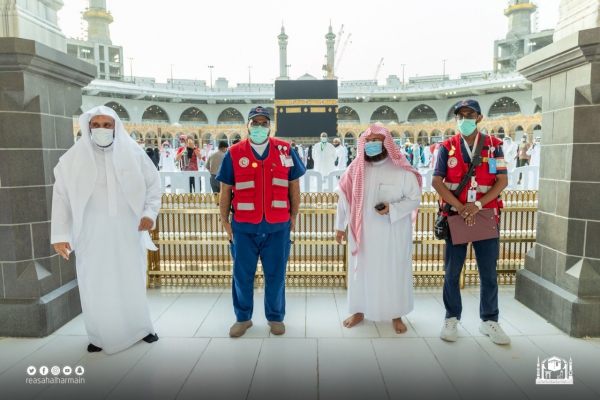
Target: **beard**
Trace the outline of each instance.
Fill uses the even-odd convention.
[[[375,156],[369,156],[365,154],[365,161],[370,162],[376,162],[384,160],[388,155],[388,153],[385,147],[382,149],[382,153],[379,154]]]

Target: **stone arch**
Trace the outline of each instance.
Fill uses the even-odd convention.
[[[157,105],[151,105],[145,110],[142,116],[142,122],[152,122],[150,123],[164,122],[169,123],[170,121],[169,115],[167,113],[163,108]]]
[[[512,98],[507,96],[504,96],[494,102],[490,108],[488,114],[489,117],[494,117],[502,115],[507,116],[517,115],[522,113],[521,108],[518,102]]]
[[[388,106],[380,106],[372,113],[370,122],[372,123],[381,122],[387,124],[394,122],[399,123],[398,115],[395,110]]]
[[[145,134],[144,141],[144,147],[153,147],[157,140],[157,134],[154,132],[150,130]]]
[[[430,144],[433,144],[443,140],[444,139],[444,135],[440,130],[436,129],[434,129],[431,133],[430,137],[429,138]]]
[[[174,138],[180,136],[178,135],[174,135],[167,131],[161,133],[161,141],[160,145],[162,146],[162,144],[166,141],[172,146],[174,146]]]
[[[438,120],[437,114],[432,107],[428,105],[423,103],[414,107],[411,111],[408,116],[407,121],[412,122],[419,123],[427,121],[434,122]]]
[[[228,139],[226,134],[222,132],[219,132],[216,136],[216,141],[225,140],[227,140]]]
[[[359,124],[360,122],[360,117],[356,110],[351,107],[347,106],[345,106],[338,109],[338,123],[354,123]]]
[[[395,130],[390,132],[393,138],[400,138],[400,134],[396,131]]]
[[[451,121],[454,120],[455,116],[454,111],[456,110],[457,106],[458,103],[456,103],[451,106],[447,114],[446,119],[447,121]]]
[[[245,124],[245,120],[243,116],[240,111],[232,107],[229,107],[221,112],[217,120],[217,125],[234,125]]]
[[[126,122],[130,121],[130,115],[126,108],[121,104],[117,102],[112,101],[105,104],[105,106],[110,108],[114,110],[117,114],[121,121]]]
[[[197,125],[208,124],[208,119],[206,115],[203,111],[196,107],[191,107],[182,112],[179,118],[178,122],[183,125]]]
[[[417,139],[417,143],[422,144],[426,144],[424,143],[428,142],[429,135],[428,134],[425,130],[421,130],[418,135],[416,141]]]

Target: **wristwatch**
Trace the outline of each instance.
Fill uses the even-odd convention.
[[[480,201],[475,201],[474,204],[480,209],[478,210],[482,210],[482,205]]]

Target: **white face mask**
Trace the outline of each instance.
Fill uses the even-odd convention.
[[[114,130],[110,129],[98,128],[91,130],[92,136],[92,140],[99,146],[104,147],[108,146],[112,144],[114,140],[113,134]]]

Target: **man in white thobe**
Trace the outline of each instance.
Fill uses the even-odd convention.
[[[509,173],[513,171],[516,167],[516,162],[517,164],[516,158],[518,153],[519,147],[509,136],[505,136],[503,140],[503,151],[507,166],[507,169]]]
[[[531,147],[526,152],[527,155],[530,156],[529,166],[537,167],[539,168],[541,160],[541,137],[536,137]],[[539,186],[539,169],[538,172],[534,172],[530,173],[530,189],[537,190]]]
[[[327,142],[327,133],[321,133],[321,141],[312,146],[312,155],[314,162],[314,171],[320,172],[324,178],[326,176],[335,169],[335,162],[337,155],[335,148],[332,144]]]
[[[333,144],[335,148],[336,152],[337,162],[336,169],[346,169],[347,165],[347,151],[346,147],[342,145],[340,139],[338,138],[333,139]]]
[[[428,143],[425,143],[424,148],[423,146],[424,158],[425,159],[423,167],[428,168],[430,165],[432,154],[430,146]]]
[[[413,310],[412,250],[412,223],[421,199],[422,176],[409,163],[394,142],[390,132],[380,125],[372,125],[359,139],[357,159],[344,174],[336,191],[339,195],[337,215],[335,225],[337,242],[341,244],[343,239],[347,239],[351,254],[349,258],[348,305],[350,317],[344,321],[344,326],[350,328],[366,318],[373,321],[391,320],[397,334],[405,333],[408,329],[401,318]],[[351,234],[346,238],[345,229],[349,225]]]
[[[139,146],[130,138],[116,113],[110,108],[101,106],[82,114],[79,119],[82,137],[59,161],[54,171],[56,179],[53,190],[51,240],[58,254],[68,260],[70,251],[77,253],[76,268],[84,321],[90,344],[88,352],[104,351],[109,355],[126,349],[141,340],[151,343],[158,340],[152,322],[146,294],[146,249],[156,250],[147,231],[153,228],[160,206],[161,199],[159,175],[151,160]]]

